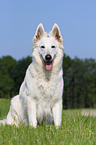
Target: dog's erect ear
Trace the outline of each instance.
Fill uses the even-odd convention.
[[[54,24],[53,29],[52,27],[51,35],[53,35],[58,41],[62,42],[63,40],[59,27],[57,24]]]
[[[42,23],[40,23],[37,28],[34,38],[34,40],[39,40],[44,34],[44,29]]]

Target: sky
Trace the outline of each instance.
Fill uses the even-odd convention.
[[[55,22],[59,25],[61,32],[61,33],[64,39],[64,43],[63,43],[65,48],[64,53],[72,58],[77,57],[81,59],[90,58],[96,59],[96,0],[14,0],[16,1],[10,0],[1,0],[0,3],[0,57],[4,56],[9,55],[18,60],[28,56],[31,55],[32,51],[32,44],[33,46],[32,40],[34,36],[37,26],[41,23],[43,24],[45,31],[49,32],[52,28]]]

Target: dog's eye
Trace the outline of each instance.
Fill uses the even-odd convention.
[[[46,48],[44,47],[46,46],[41,46],[42,49]]]
[[[55,48],[54,44],[52,47],[51,45],[51,48]]]

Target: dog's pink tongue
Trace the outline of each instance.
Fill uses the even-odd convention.
[[[51,63],[50,65],[46,65],[46,70],[51,70],[52,66]]]

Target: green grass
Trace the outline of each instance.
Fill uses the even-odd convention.
[[[6,117],[7,113],[8,113],[10,104],[10,100],[8,99],[0,99],[0,119],[4,119],[2,118]]]
[[[62,123],[61,127],[58,129],[55,128],[54,125],[47,125],[37,126],[37,128],[35,129],[28,126],[24,126],[22,125],[18,128],[17,128],[14,126],[7,126],[9,125],[3,126],[1,124],[0,129],[0,145],[96,145],[96,117],[85,116],[81,116],[81,110],[63,110]],[[9,107],[10,101],[8,100],[2,100],[1,98],[0,103],[0,119],[2,119],[7,114]]]

